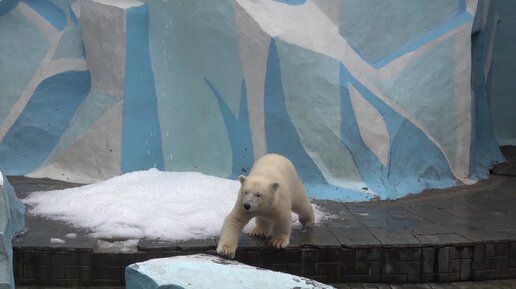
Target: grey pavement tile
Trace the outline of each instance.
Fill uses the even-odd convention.
[[[345,203],[325,200],[312,200],[313,202],[322,207],[324,207],[324,210],[331,214],[338,216],[340,220],[352,219],[356,219],[356,217],[345,205]]]
[[[408,231],[409,230],[418,234],[445,234],[454,233],[460,227],[450,224],[435,224],[430,222],[426,220],[412,220],[404,226]]]
[[[461,230],[456,231],[462,236],[474,242],[497,241],[507,241],[516,240],[516,229],[509,229],[492,231],[488,229],[486,230],[480,230],[476,231],[468,230],[465,228]]]
[[[416,234],[415,237],[420,241],[422,245],[441,245],[441,246],[453,244],[467,244],[472,242],[468,239],[458,234],[454,233],[449,233],[451,234]]]
[[[345,247],[364,247],[379,246],[380,242],[365,228],[346,228],[338,226],[327,225],[327,226],[339,242],[339,243]]]
[[[500,148],[503,155],[508,162],[516,162],[516,146],[506,145],[500,146]]]
[[[139,250],[146,251],[190,251],[194,250],[195,251],[208,250],[215,249],[217,244],[217,240],[215,239],[190,240],[175,242],[158,240],[140,239],[137,246]]]
[[[362,284],[363,288],[366,289],[378,289],[378,286],[375,284],[367,283]]]
[[[403,289],[432,289],[430,285],[428,284],[423,283],[421,284],[403,284]]]
[[[370,228],[389,227],[390,225],[389,219],[387,218],[372,218],[368,219],[360,220],[360,221],[365,227]]]
[[[378,289],[378,285],[377,287],[376,284],[365,283],[361,285],[363,286],[361,287],[364,287],[364,289]]]
[[[330,284],[334,287],[338,289],[350,289],[349,285],[345,283],[339,283],[337,284]]]
[[[356,219],[334,219],[325,221],[324,222],[325,225],[344,227],[349,228],[363,228],[365,227],[363,223],[360,220]]]
[[[387,213],[394,219],[407,219],[414,218],[414,215],[411,213],[405,210],[406,209],[398,208],[400,209],[388,210]]]
[[[510,176],[516,176],[516,163],[501,163],[503,164],[498,164],[493,167],[492,172],[493,175]]]
[[[505,280],[499,280],[493,282],[499,283],[510,288],[516,288],[516,279],[509,279]]]
[[[312,228],[298,229],[292,230],[291,237],[291,243],[295,245],[314,247],[339,247],[341,246],[338,239],[326,225],[316,226]]]
[[[458,288],[450,283],[428,283],[432,289],[456,289]]]
[[[270,242],[270,238],[256,238],[249,235],[250,234],[243,233],[240,237],[239,241],[238,248],[242,249],[245,248],[255,248],[266,247],[270,247],[269,242]],[[289,244],[290,247],[296,246],[296,244]]]
[[[489,288],[494,289],[502,289],[495,284],[486,282],[485,281],[483,282],[455,282],[451,283],[455,288],[460,289],[485,289]]]
[[[362,284],[358,283],[352,283],[348,284],[349,288],[352,289],[364,289],[364,286]]]
[[[401,246],[403,247],[420,246],[421,242],[409,231],[404,228],[392,227],[386,228],[370,228],[369,230],[379,241],[383,246]]]
[[[443,211],[431,205],[425,204],[409,204],[404,207],[405,209],[416,216],[420,217],[435,224],[449,224],[450,222],[459,223],[462,220],[457,218],[457,217]]]

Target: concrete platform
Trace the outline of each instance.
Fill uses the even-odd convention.
[[[516,278],[516,165],[516,148],[506,147],[502,149],[509,162],[495,167],[489,179],[470,186],[464,186],[443,190],[431,190],[395,201],[356,203],[343,203],[323,201],[317,202],[339,217],[307,231],[294,230],[291,243],[285,250],[276,250],[269,247],[262,240],[243,235],[235,259],[244,263],[307,277],[326,283],[409,283],[471,281]],[[121,240],[99,240],[87,237],[88,231],[81,231],[64,224],[34,216],[27,216],[27,232],[13,241],[15,265],[15,276],[17,285],[99,286],[124,286],[124,269],[129,264],[153,258],[198,253],[215,254],[216,239],[172,243],[154,240],[139,240],[135,247],[123,252],[112,242]],[[60,189],[77,185],[50,180],[10,177],[10,181],[21,199],[30,192],[39,190]],[[52,243],[51,238],[67,239],[65,244]],[[67,233],[76,233],[78,237],[71,239],[64,238]]]
[[[516,289],[516,279],[506,279],[504,280],[481,281],[471,282],[460,282],[438,283],[416,283],[396,284],[374,283],[362,283],[332,284],[338,289]],[[17,286],[18,289],[59,289],[64,287],[46,286]],[[75,286],[66,288],[81,289],[122,289],[125,287],[80,287]]]

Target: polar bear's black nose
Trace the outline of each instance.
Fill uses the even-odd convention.
[[[250,204],[246,203],[244,205],[244,209],[247,210],[249,210],[251,208]]]

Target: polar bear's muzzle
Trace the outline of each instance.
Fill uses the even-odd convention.
[[[253,212],[257,209],[259,204],[257,204],[256,200],[250,199],[249,200],[245,200],[243,203],[243,209],[247,212]]]

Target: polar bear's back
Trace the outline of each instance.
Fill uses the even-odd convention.
[[[256,174],[270,177],[271,180],[276,180],[282,182],[286,181],[290,184],[290,180],[295,179],[299,180],[299,178],[293,164],[285,157],[281,155],[277,154],[267,154],[258,159],[255,163],[251,170],[250,175]]]

